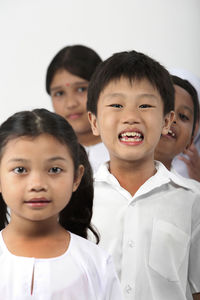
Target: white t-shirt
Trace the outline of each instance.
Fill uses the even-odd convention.
[[[69,248],[63,255],[53,258],[40,259],[16,256],[10,253],[3,240],[2,234],[0,231],[0,299],[11,300],[98,300],[118,300],[122,300],[119,281],[117,277],[110,257],[96,245],[78,236],[71,233]],[[33,293],[31,296],[31,286],[34,271]]]
[[[89,146],[85,146],[85,149],[88,155],[89,160],[92,167],[94,173],[96,172],[101,164],[110,160],[108,151],[104,144],[102,142],[95,145]]]
[[[118,181],[108,170],[108,163],[101,166],[95,176],[95,189],[93,215],[92,222],[99,232],[101,237],[100,246],[112,254],[121,283],[125,299],[146,300],[186,300],[186,287],[189,281],[191,293],[200,292],[200,194],[193,190],[191,186],[169,171],[161,163],[156,162],[157,173],[146,181],[132,197],[128,191],[121,187]]]

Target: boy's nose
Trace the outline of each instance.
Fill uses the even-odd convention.
[[[174,118],[173,123],[176,124],[176,114],[174,114]]]
[[[123,123],[126,124],[136,124],[140,123],[140,119],[137,113],[133,112],[127,112],[129,113],[125,114],[124,118],[122,119],[124,119]]]

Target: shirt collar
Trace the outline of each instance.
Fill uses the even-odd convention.
[[[154,189],[166,184],[170,182],[173,182],[174,184],[187,189],[191,189],[191,187],[190,183],[175,174],[174,174],[167,169],[161,162],[157,161],[155,161],[155,167],[157,171],[154,175],[147,180],[138,190],[134,196],[134,197],[139,196],[142,194],[147,193]],[[117,179],[110,173],[108,169],[109,167],[109,162],[108,162],[101,165],[94,177],[96,182],[105,182],[108,184],[118,187],[120,187],[120,185]]]

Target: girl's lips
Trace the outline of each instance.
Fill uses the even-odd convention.
[[[71,120],[75,120],[81,117],[82,114],[80,113],[73,113],[75,114],[71,114],[67,116],[67,119]]]
[[[38,208],[47,206],[50,202],[51,204],[51,200],[49,200],[45,198],[34,198],[27,201],[24,201],[24,203],[31,207],[33,207]]]

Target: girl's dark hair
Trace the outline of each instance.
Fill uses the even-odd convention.
[[[0,160],[2,156],[4,148],[9,140],[16,138],[25,136],[34,138],[42,134],[48,134],[54,137],[61,143],[66,145],[70,152],[74,167],[74,176],[76,176],[79,165],[82,164],[85,169],[81,182],[77,190],[73,193],[69,203],[60,213],[59,222],[64,228],[82,237],[87,238],[88,228],[94,233],[98,244],[99,240],[98,235],[91,225],[91,221],[93,204],[93,180],[92,171],[85,149],[79,143],[72,127],[64,118],[56,114],[45,109],[35,109],[32,111],[23,111],[16,113],[7,119],[0,127]],[[8,224],[7,215],[7,207],[3,199],[2,194],[0,194],[0,229],[2,229]]]
[[[200,115],[199,109],[200,111],[199,105],[199,101],[197,92],[193,85],[187,80],[174,75],[171,75],[174,86],[175,85],[179,86],[189,93],[190,97],[191,96],[193,103],[194,111],[193,109],[194,115],[193,114],[194,119],[193,122],[192,137],[194,134],[194,132],[196,124],[199,120],[199,113]]]
[[[52,81],[55,74],[58,70],[66,70],[72,74],[80,77],[88,81],[89,81],[98,64],[102,61],[99,55],[95,51],[88,47],[81,45],[71,45],[73,46],[68,46],[60,50],[53,59],[49,65],[47,69],[46,78],[46,90],[49,95],[50,93],[50,86]]]

